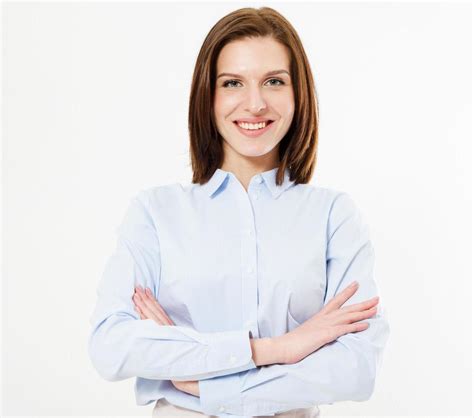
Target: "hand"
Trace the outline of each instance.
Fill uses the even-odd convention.
[[[284,356],[286,364],[292,364],[299,361],[326,344],[335,340],[344,334],[366,330],[369,325],[367,322],[355,322],[369,318],[376,314],[377,310],[376,306],[379,301],[379,297],[375,297],[366,301],[352,305],[341,307],[358,289],[358,284],[354,286],[349,286],[333,298],[316,314],[299,326],[286,334],[281,336],[280,340],[285,352]]]
[[[199,387],[198,381],[174,381],[172,380],[173,385],[179,390],[198,397],[200,396]]]
[[[161,306],[158,302],[154,297],[152,293],[147,287],[145,291],[139,286],[135,288],[135,293],[132,299],[135,305],[135,311],[140,315],[140,319],[151,319],[155,321],[158,325],[175,325]]]
[[[147,319],[152,319],[159,325],[175,325],[165,311],[154,297],[150,289],[146,288],[145,291],[139,286],[135,288],[135,293],[132,298],[135,310],[140,316],[140,320]],[[198,381],[175,381],[171,380],[172,384],[178,389],[182,391],[196,396],[200,396],[199,390]]]

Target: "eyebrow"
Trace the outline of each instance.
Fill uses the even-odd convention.
[[[289,72],[287,70],[281,69],[280,70],[276,70],[270,71],[264,75],[265,77],[267,76],[279,74],[283,73],[287,73],[290,76]],[[242,77],[242,76],[237,74],[231,73],[222,73],[218,75],[217,79],[223,76],[238,77]]]

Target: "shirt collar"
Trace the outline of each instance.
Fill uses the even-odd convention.
[[[278,169],[278,167],[272,169],[255,175],[257,182],[264,182],[270,191],[273,198],[276,199],[287,189],[294,184],[294,181],[290,180],[290,173],[288,167],[285,170],[283,182],[279,187],[276,183],[276,176]],[[225,189],[228,183],[229,177],[235,175],[232,173],[218,168],[208,182],[201,186],[209,197],[213,197],[216,191],[220,189]]]

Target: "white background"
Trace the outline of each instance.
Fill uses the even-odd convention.
[[[91,364],[86,351],[96,288],[107,258],[115,247],[115,232],[130,198],[143,188],[174,182],[190,182],[191,172],[188,156],[187,107],[192,72],[201,43],[213,24],[230,11],[246,6],[271,6],[283,14],[297,29],[311,63],[320,102],[320,139],[317,170],[312,183],[349,192],[369,221],[376,254],[376,280],[390,319],[391,332],[374,395],[368,403],[348,402],[321,406],[322,416],[408,416],[471,415],[472,366],[471,357],[471,105],[471,4],[387,3],[82,3],[4,3],[3,120],[3,220],[4,248],[2,312],[3,316],[3,415],[150,415],[154,406],[136,407],[133,389],[134,379],[112,383],[101,379]]]

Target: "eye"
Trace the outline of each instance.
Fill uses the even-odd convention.
[[[228,80],[223,83],[223,87],[227,88],[228,87],[237,87],[236,84],[241,84],[239,81],[235,80]],[[269,84],[272,86],[278,86],[285,85],[285,82],[282,80],[277,78],[274,78],[270,79],[266,82],[277,82],[276,84],[274,83]]]
[[[274,86],[278,86],[286,84],[281,80],[276,78],[274,78],[267,81],[276,81],[280,83],[281,84],[271,84]]]
[[[235,83],[240,83],[236,80],[228,80],[223,83],[223,87],[227,87],[230,85],[228,84]]]

